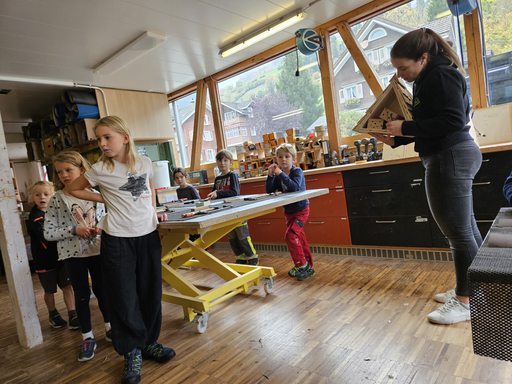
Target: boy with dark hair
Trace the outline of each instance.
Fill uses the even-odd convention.
[[[283,206],[287,227],[285,238],[290,252],[295,265],[287,274],[291,277],[296,277],[300,280],[304,280],[310,276],[315,274],[311,252],[303,228],[306,221],[309,215],[309,201],[307,199]],[[276,191],[287,192],[301,191],[306,190],[304,174],[300,168],[293,165],[296,160],[296,150],[294,146],[290,144],[282,144],[276,149],[277,163],[270,165],[268,169],[268,175],[265,188],[267,193],[271,193]]]
[[[240,186],[238,176],[229,169],[233,163],[233,155],[227,150],[223,149],[218,152],[216,156],[217,165],[222,175],[216,177],[212,191],[207,197],[210,199],[219,199],[236,196],[240,195]],[[252,243],[249,233],[247,221],[246,221],[227,234],[230,245],[236,257],[236,264],[259,265],[258,256]]]

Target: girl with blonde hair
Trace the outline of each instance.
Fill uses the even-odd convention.
[[[166,220],[166,215],[156,216],[156,200],[152,181],[153,173],[151,159],[137,154],[128,126],[122,118],[114,116],[108,116],[99,120],[95,126],[95,134],[103,154],[97,163],[75,181],[71,187],[71,193],[78,198],[106,203],[108,213],[104,221],[98,225],[103,229],[101,248],[103,270],[105,274],[108,299],[111,307],[114,349],[125,357],[125,364],[122,377],[122,383],[139,383],[141,376],[142,357],[153,359],[160,363],[164,363],[175,357],[175,352],[170,348],[166,348],[157,342],[160,333],[162,288],[160,235],[156,229],[159,219]],[[99,186],[102,195],[95,194],[88,190],[92,186]]]
[[[96,348],[96,340],[92,331],[91,316],[89,304],[90,297],[89,274],[91,278],[93,291],[96,297],[105,322],[106,339],[111,342],[109,307],[104,291],[104,285],[101,267],[100,248],[100,230],[95,226],[105,215],[104,205],[100,202],[93,203],[74,197],[70,192],[70,185],[91,166],[78,152],[70,150],[61,152],[53,157],[54,180],[57,191],[49,202],[45,219],[44,234],[46,239],[50,241],[58,241],[59,260],[63,260],[69,275],[74,292],[77,316],[82,332],[83,341],[78,360],[85,361],[92,359]]]

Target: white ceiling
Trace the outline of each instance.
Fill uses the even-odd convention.
[[[297,29],[318,26],[371,1],[369,0],[322,0],[307,10],[307,18],[293,26],[228,58],[219,58],[218,52],[220,48],[294,10],[307,7],[313,0],[71,0],[0,0],[0,77],[17,77],[88,84],[104,87],[169,93],[251,57],[291,38]],[[36,121],[51,113],[51,106],[59,100],[64,87],[13,82],[0,80],[0,88],[13,90],[7,95],[0,95],[0,110],[4,123],[15,123]],[[146,30],[164,33],[169,37],[165,43],[117,72],[109,76],[93,74],[92,68],[103,61]]]

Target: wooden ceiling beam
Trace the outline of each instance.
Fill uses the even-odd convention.
[[[338,101],[336,93],[335,78],[333,68],[330,38],[330,32],[327,30],[321,31],[325,41],[325,48],[318,51],[319,63],[320,68],[323,94],[328,133],[331,150],[335,150],[338,151],[338,148],[341,144],[342,140],[339,120]]]
[[[353,32],[348,22],[344,21],[336,25],[336,27],[346,46],[373,93],[377,98],[383,91],[378,75],[372,66]]]
[[[196,89],[197,87],[194,121],[194,126],[191,158],[190,171],[196,171],[200,169],[201,154],[204,128],[204,118],[206,110],[207,86],[203,80],[199,80],[196,84]]]
[[[218,87],[218,82],[212,78],[208,78],[207,82],[212,110],[212,116],[214,127],[217,145],[217,150],[225,149],[227,148],[226,143],[223,125],[222,113],[222,109]]]

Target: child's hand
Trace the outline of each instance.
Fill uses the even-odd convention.
[[[271,164],[268,168],[268,176],[272,176],[274,173],[277,167],[277,164]]]
[[[167,221],[167,214],[165,213],[161,214],[158,214],[157,217],[159,221]]]
[[[214,191],[212,192],[207,195],[207,199],[216,199],[217,197],[217,191]]]
[[[83,237],[81,238],[86,238],[90,236],[93,230],[95,233],[95,230],[84,226],[77,226],[75,231],[76,235]]]
[[[91,233],[95,236],[100,236],[102,232],[102,229],[100,228],[95,228],[97,227],[93,228],[92,229],[93,233]]]

